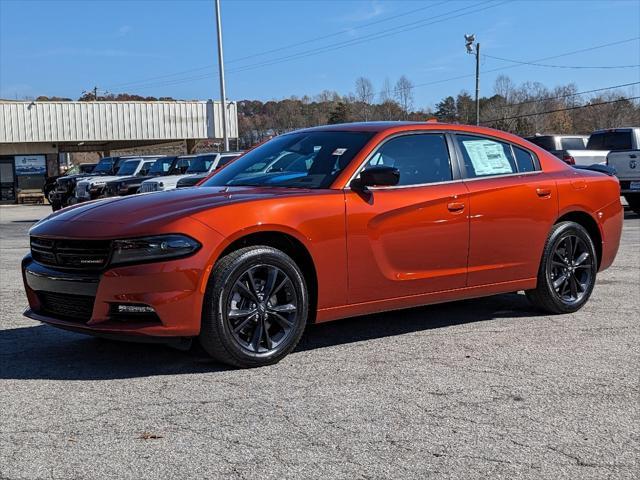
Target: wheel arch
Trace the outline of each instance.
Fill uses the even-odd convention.
[[[603,248],[603,236],[598,223],[593,216],[586,212],[581,210],[575,210],[566,212],[556,220],[555,224],[566,221],[571,221],[583,226],[593,240],[596,252],[598,269],[599,271],[602,260]]]
[[[231,252],[246,247],[262,245],[271,247],[282,251],[293,259],[302,272],[308,289],[309,299],[309,315],[308,319],[309,323],[314,323],[316,315],[318,298],[318,278],[314,260],[310,252],[306,246],[302,241],[292,234],[277,230],[262,230],[247,233],[232,240],[220,253],[217,258],[222,258]]]

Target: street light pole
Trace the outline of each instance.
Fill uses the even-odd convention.
[[[476,110],[476,125],[480,125],[480,102],[479,91],[480,69],[480,43],[476,43],[474,50],[475,34],[464,35],[466,49],[468,54],[475,54],[476,64],[475,98]]]
[[[476,125],[480,125],[480,101],[479,92],[480,70],[480,43],[476,43],[475,53],[476,57],[476,77],[475,92],[476,114]]]
[[[222,114],[224,149],[225,151],[229,151],[229,142],[227,126],[226,95],[223,52],[221,19],[220,8],[220,0],[215,0],[215,4],[217,28],[218,63],[219,65],[220,92],[222,104]]]

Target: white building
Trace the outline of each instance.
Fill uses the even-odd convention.
[[[198,140],[222,138],[222,102],[215,101],[97,102],[24,102],[0,101],[0,202],[13,202],[19,188],[40,188],[46,175],[57,175],[59,154],[71,152],[100,152],[107,156],[111,150],[185,141],[187,151],[192,151]],[[227,127],[229,138],[237,138],[237,111],[235,102],[227,102]]]

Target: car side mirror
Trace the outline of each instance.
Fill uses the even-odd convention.
[[[375,166],[360,172],[360,177],[352,180],[350,184],[350,187],[355,190],[364,190],[370,186],[392,186],[397,185],[400,179],[400,173],[397,168],[386,166]]]

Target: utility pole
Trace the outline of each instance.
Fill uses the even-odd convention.
[[[93,97],[94,102],[98,100],[97,94],[98,96],[98,88],[99,87],[95,86],[93,88],[88,91],[83,91],[82,93],[83,95],[91,93]],[[106,91],[105,93],[107,93]]]
[[[475,50],[473,44],[475,40],[475,34],[465,35],[465,43],[468,54],[474,54],[476,61],[475,95],[476,117],[476,125],[480,125],[480,101],[479,92],[480,70],[480,44],[479,42],[475,44]]]
[[[219,63],[220,92],[222,104],[222,117],[223,129],[224,151],[229,151],[229,141],[227,127],[226,95],[225,81],[222,37],[221,17],[220,10],[220,0],[215,0],[215,4],[217,28],[218,63]]]

